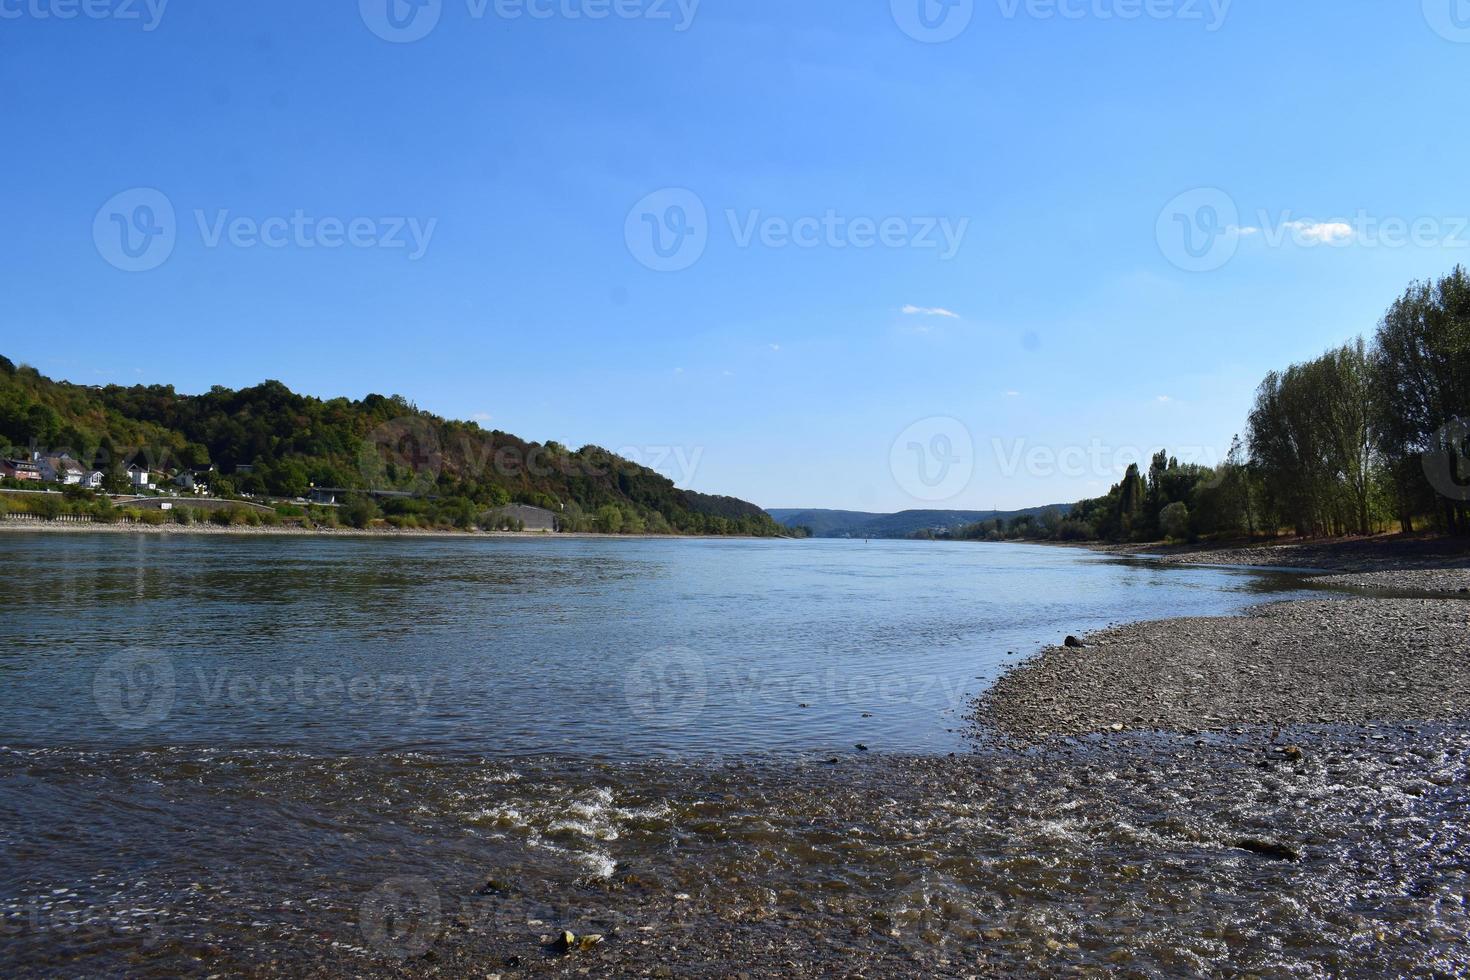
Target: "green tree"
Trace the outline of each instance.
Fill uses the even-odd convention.
[[[1159,514],[1159,521],[1160,529],[1166,537],[1172,540],[1184,540],[1188,538],[1190,527],[1190,515],[1187,505],[1181,501],[1175,501],[1166,505]]]

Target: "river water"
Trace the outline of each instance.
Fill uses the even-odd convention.
[[[1464,935],[1464,864],[1436,814],[1462,804],[1463,737],[1448,730],[1413,775],[1428,791],[1398,785],[1407,735],[1358,732],[1367,752],[1323,756],[1301,773],[1263,772],[1245,746],[1146,743],[1121,762],[1105,744],[1052,754],[1002,755],[966,742],[965,706],[1007,664],[1047,643],[1123,620],[1226,613],[1291,592],[1293,580],[1239,569],[1162,567],[1059,548],[890,542],[531,539],[388,539],[13,533],[0,537],[6,642],[0,650],[0,959],[9,974],[496,972],[729,974],[732,957],[760,974],[964,972],[1127,965],[1154,974],[1233,968],[1328,975],[1354,963],[1352,949],[1393,925],[1383,968],[1455,968]],[[1232,843],[1286,825],[1317,848],[1304,862],[1265,862]],[[563,927],[608,938],[565,956],[543,945]],[[1396,814],[1389,845],[1363,838],[1366,811]]]

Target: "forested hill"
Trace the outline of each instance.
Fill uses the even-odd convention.
[[[1060,504],[1013,511],[913,510],[890,514],[821,509],[769,509],[768,513],[779,523],[790,528],[804,528],[815,537],[836,537],[907,538],[932,533],[937,534],[952,533],[962,528],[987,520],[1013,520],[1025,517],[1037,517],[1053,509],[1064,517],[1071,505]]]
[[[137,462],[155,472],[216,467],[216,491],[298,497],[312,486],[365,490],[404,490],[437,502],[435,507],[469,513],[515,501],[556,510],[567,529],[773,535],[788,533],[754,503],[682,490],[661,474],[591,445],[575,451],[554,442],[540,444],[424,412],[400,396],[320,399],[295,393],[276,380],[236,391],[218,386],[201,395],[180,394],[171,386],[86,386],[52,380],[0,356],[0,451],[10,456],[36,451],[67,454],[108,474],[110,484],[121,483],[126,465]]]

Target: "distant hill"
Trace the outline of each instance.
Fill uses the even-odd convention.
[[[217,494],[300,498],[312,487],[396,493],[411,499],[384,505],[412,515],[428,511],[466,525],[487,510],[518,502],[554,511],[563,529],[632,532],[780,535],[787,533],[753,503],[681,489],[661,474],[593,445],[573,451],[553,441],[542,444],[424,412],[402,397],[371,394],[360,400],[304,396],[273,380],[237,391],[217,386],[202,394],[182,394],[170,386],[87,386],[51,379],[0,355],[0,454],[63,453],[107,473],[106,488],[125,491],[129,462],[160,474],[213,467],[209,483]]]
[[[776,522],[790,528],[807,527],[815,537],[905,538],[922,531],[952,530],[998,517],[1007,520],[1023,516],[1035,516],[1053,508],[1065,516],[1070,510],[1071,504],[1057,504],[1009,511],[912,510],[888,514],[822,509],[772,508],[766,510]]]

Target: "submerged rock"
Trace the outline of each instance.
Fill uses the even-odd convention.
[[[1277,860],[1300,861],[1302,856],[1299,851],[1287,845],[1282,843],[1250,838],[1246,838],[1235,842],[1234,847]]]

